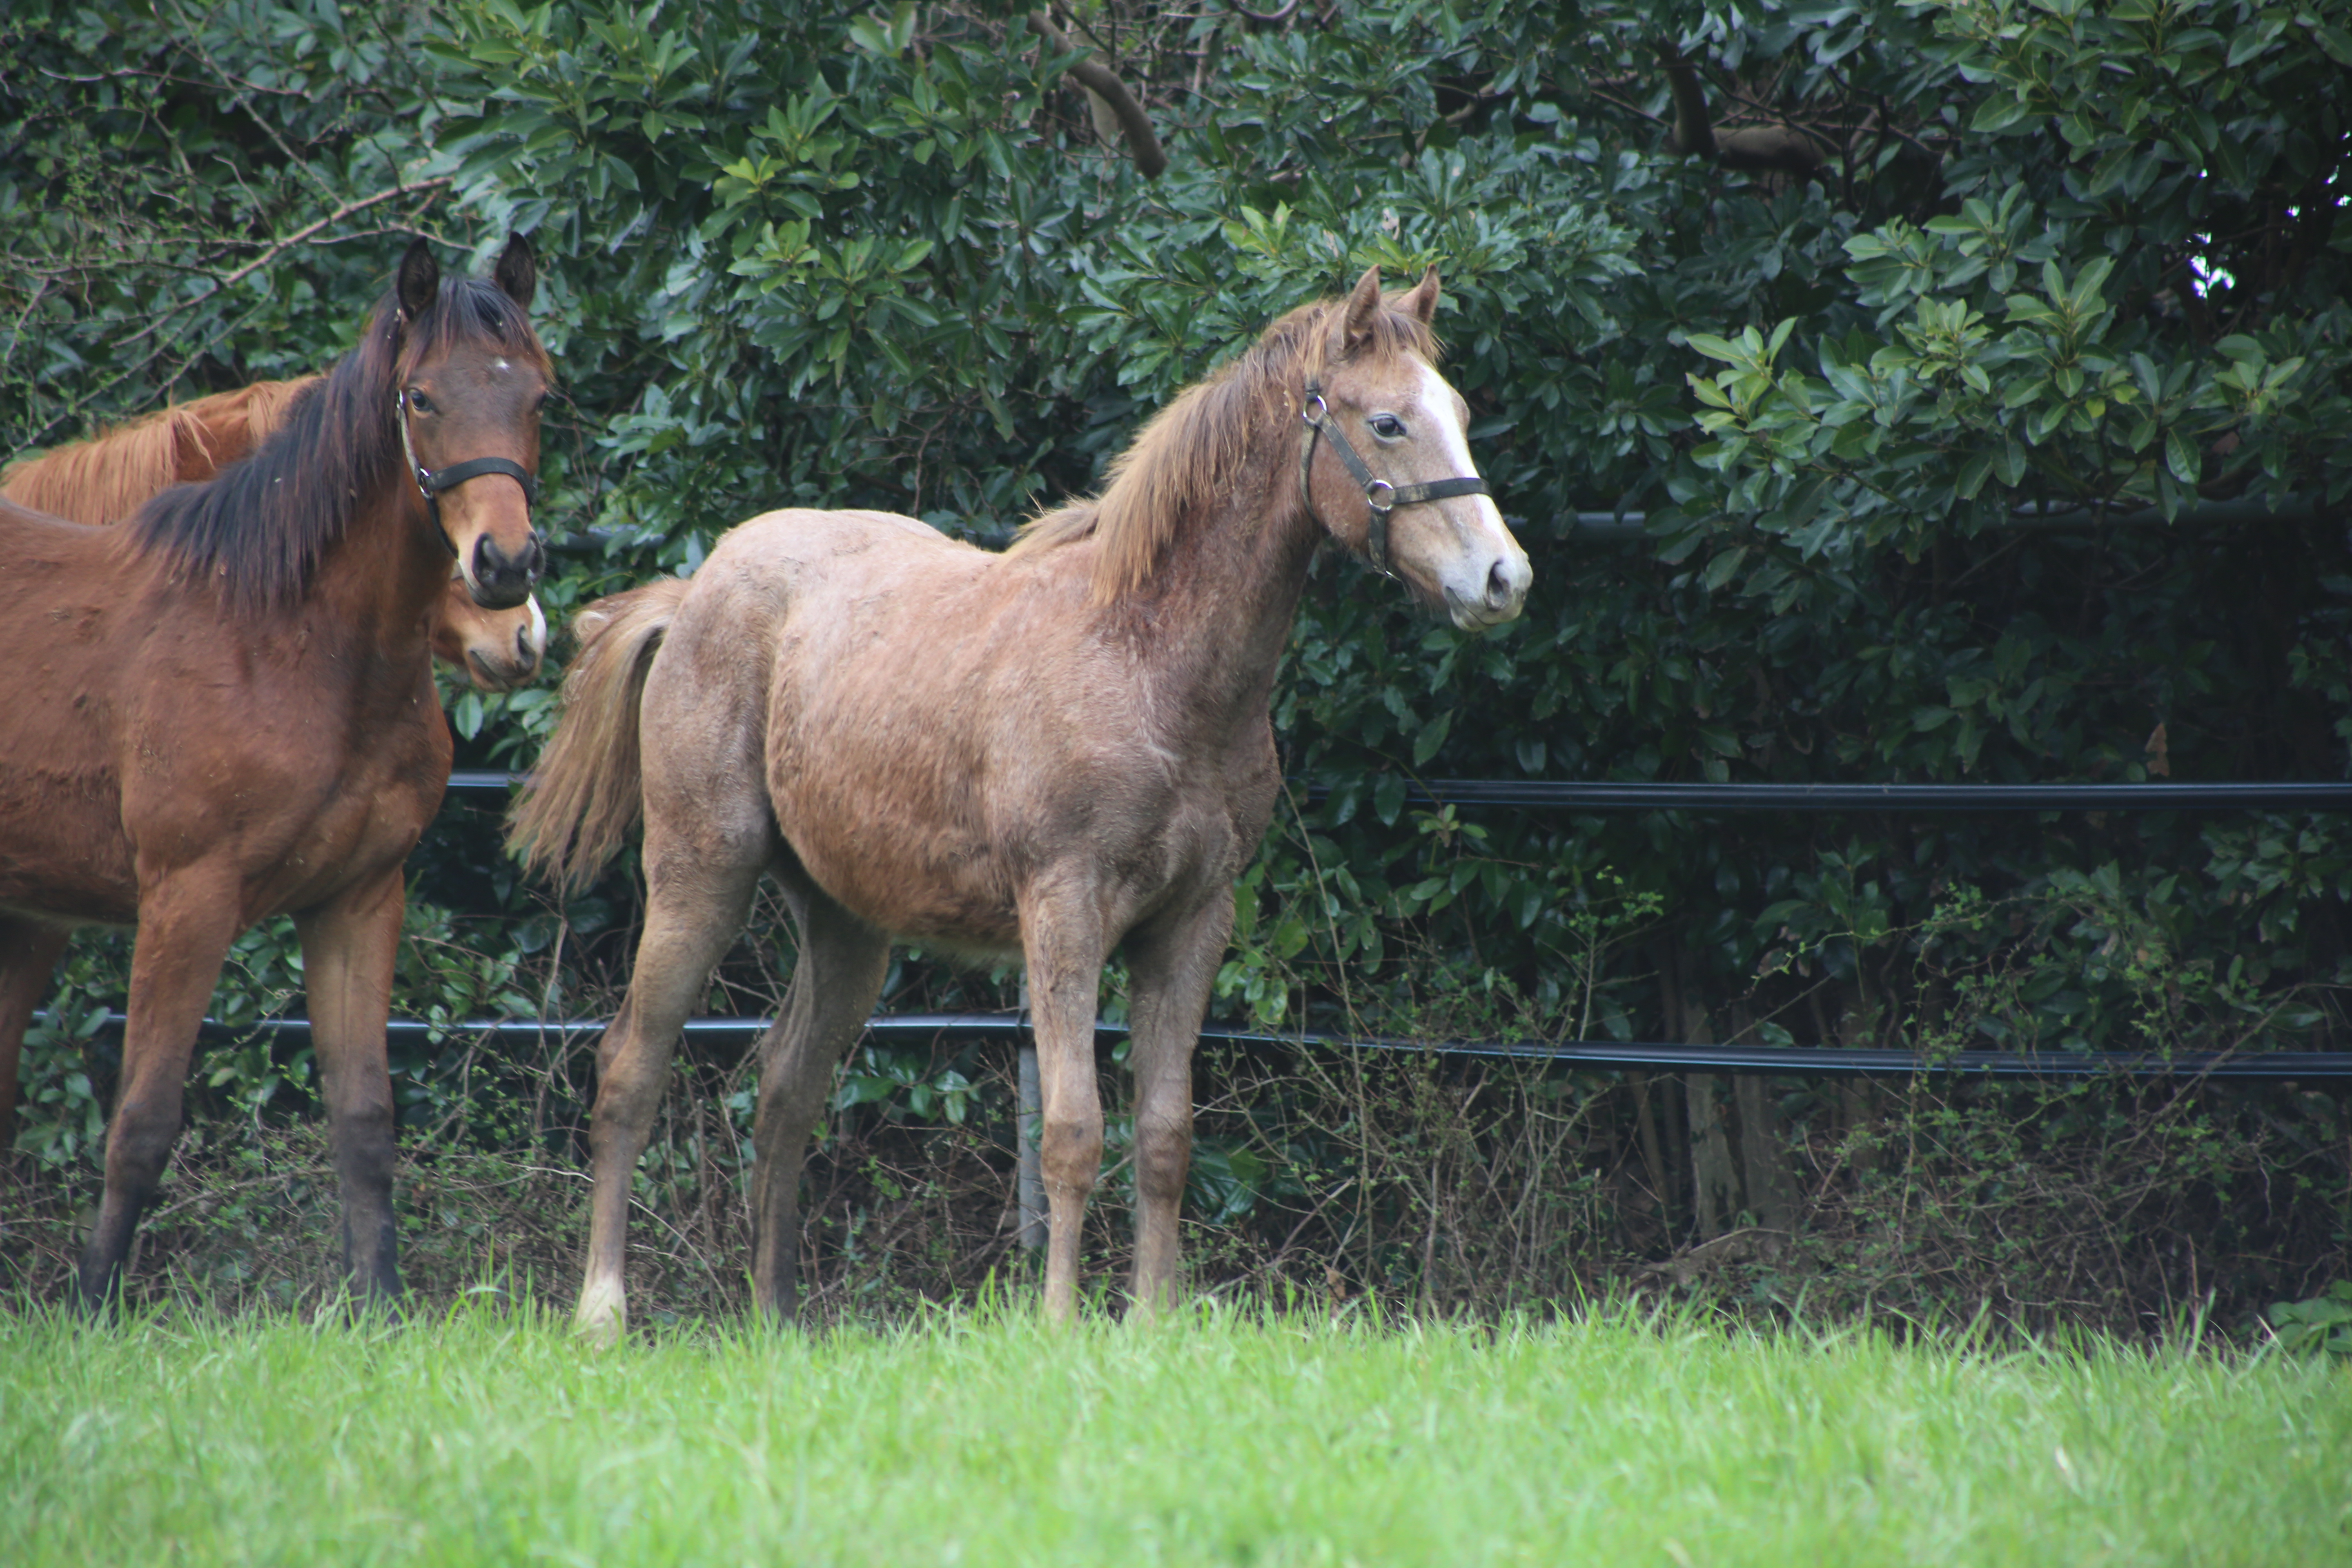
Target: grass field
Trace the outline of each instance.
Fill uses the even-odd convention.
[[[583,1352],[546,1320],[485,1310],[394,1330],[336,1323],[149,1321],[96,1331],[38,1311],[0,1311],[0,1563],[800,1564],[1184,1563],[2325,1563],[2352,1562],[2352,1368],[2318,1363],[2086,1347],[2004,1352],[1895,1343],[1876,1334],[1744,1333],[1605,1310],[1576,1322],[1491,1331],[1204,1312],[1146,1330],[1097,1321],[1058,1338],[1020,1313],[978,1310],[887,1332],[672,1331],[604,1355]]]

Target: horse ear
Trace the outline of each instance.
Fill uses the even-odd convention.
[[[408,321],[415,322],[437,297],[439,283],[439,268],[426,239],[419,237],[414,240],[403,257],[396,274],[396,297],[401,310]]]
[[[1426,270],[1417,285],[1399,301],[1400,307],[1413,315],[1425,325],[1433,324],[1440,296],[1440,285],[1437,268],[1433,263]]]
[[[493,280],[501,290],[520,308],[528,310],[534,296],[536,286],[536,268],[534,254],[527,239],[520,233],[513,233],[494,268]]]
[[[1342,318],[1339,332],[1341,353],[1352,353],[1369,341],[1373,322],[1381,305],[1379,268],[1375,265],[1366,270],[1349,295]]]

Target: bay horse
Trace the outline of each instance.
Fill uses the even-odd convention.
[[[230,464],[242,459],[283,422],[291,401],[320,384],[322,377],[265,381],[168,406],[96,435],[13,463],[0,470],[0,499],[89,526],[121,522],[153,496],[175,484],[208,480]],[[454,561],[448,586],[431,612],[434,656],[467,675],[482,690],[515,689],[537,677],[546,647],[546,621],[534,595],[514,609],[488,609],[476,604]]]
[[[105,1192],[78,1275],[80,1299],[95,1306],[115,1295],[132,1234],[175,1140],[194,1037],[230,941],[261,918],[291,912],[302,944],[309,1012],[342,1195],[345,1263],[361,1294],[391,1301],[399,1290],[390,1191],[394,1128],[384,1030],[404,901],[403,862],[440,803],[453,753],[431,676],[425,616],[445,592],[453,552],[478,603],[513,608],[529,596],[543,555],[529,510],[551,364],[528,320],[536,263],[516,236],[487,280],[444,278],[424,240],[411,245],[359,342],[251,458],[208,482],[165,490],[121,527],[89,529],[0,502],[0,665],[13,672],[9,700],[0,707],[0,1089],[12,1113],[18,1042],[33,1001],[75,924],[136,925],[120,1082],[105,1148]]]
[[[1113,464],[1103,493],[1034,519],[1004,553],[982,552],[909,518],[866,511],[774,510],[731,529],[689,581],[664,580],[597,603],[583,613],[559,726],[517,805],[509,840],[533,868],[577,887],[611,856],[641,814],[648,905],[629,991],[602,1045],[591,1132],[592,1233],[575,1324],[604,1340],[625,1327],[625,1229],[629,1190],[684,1020],[743,922],[762,873],[780,882],[802,941],[783,1014],[761,1042],[751,1203],[755,1303],[763,1313],[793,1314],[800,1166],[833,1073],[877,1000],[894,936],[973,957],[1018,954],[1026,963],[1043,1090],[1042,1163],[1051,1209],[1044,1305],[1052,1321],[1074,1313],[1082,1210],[1097,1180],[1104,1135],[1094,1048],[1099,970],[1122,943],[1130,963],[1138,1214],[1131,1300],[1146,1314],[1174,1300],[1192,1128],[1191,1058],[1234,918],[1234,883],[1261,842],[1279,788],[1269,697],[1313,554],[1330,537],[1468,630],[1518,616],[1531,569],[1469,462],[1465,405],[1434,367],[1435,269],[1405,294],[1384,299],[1375,268],[1345,299],[1305,306],[1278,320],[1232,365],[1178,396]]]

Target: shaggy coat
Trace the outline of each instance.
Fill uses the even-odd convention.
[[[1177,397],[1114,465],[1102,495],[1039,517],[1003,554],[978,551],[911,519],[877,512],[785,510],[753,518],[725,535],[690,583],[657,583],[591,607],[561,724],[517,810],[514,839],[537,868],[574,884],[594,874],[642,810],[649,904],[630,992],[604,1044],[591,1138],[595,1198],[579,1321],[593,1333],[616,1332],[625,1312],[621,1268],[626,1197],[681,1024],[743,921],[761,875],[780,880],[803,937],[786,1012],[764,1040],[753,1188],[755,1295],[765,1310],[792,1310],[800,1163],[832,1072],[877,1000],[893,937],[969,954],[1020,954],[1028,967],[1044,1090],[1042,1160],[1052,1211],[1045,1304],[1059,1318],[1073,1310],[1079,1219],[1101,1156],[1093,1030],[1100,965],[1122,944],[1131,963],[1139,1233],[1133,1289],[1147,1307],[1175,1289],[1176,1219],[1191,1145],[1190,1058],[1233,916],[1232,887],[1265,830],[1279,784],[1267,700],[1313,552],[1328,535],[1360,546],[1366,500],[1335,459],[1300,478],[1300,416],[1311,384],[1394,484],[1468,473],[1464,409],[1432,366],[1436,277],[1385,303],[1370,272],[1350,298],[1292,312],[1222,373]],[[1414,592],[1473,628],[1516,616],[1528,579],[1525,559],[1483,494],[1398,510],[1391,555]]]

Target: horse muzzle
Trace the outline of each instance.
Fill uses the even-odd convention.
[[[519,605],[530,596],[544,568],[545,552],[538,531],[533,529],[520,550],[510,554],[488,534],[478,538],[465,573],[467,588],[476,604],[488,609],[508,609]]]

